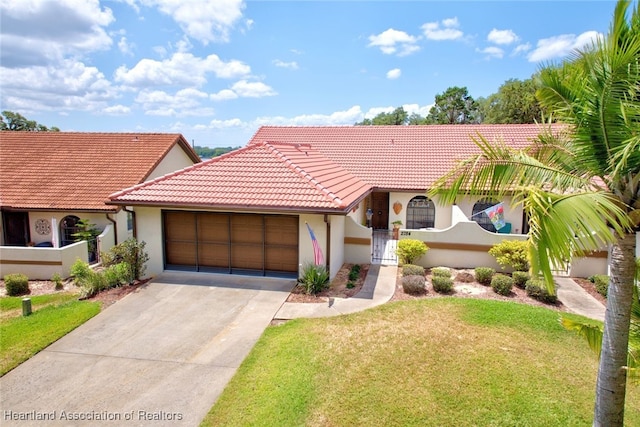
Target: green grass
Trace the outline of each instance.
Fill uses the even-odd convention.
[[[33,313],[25,318],[21,316],[21,297],[8,297],[0,299],[0,311],[2,315],[0,322],[0,376],[14,368],[92,317],[100,312],[100,303],[83,301],[77,301],[77,295],[63,293],[31,297]]]
[[[548,309],[500,301],[457,298],[439,298],[392,303],[352,315],[321,319],[299,319],[268,328],[203,422],[202,426],[379,426],[590,426],[592,419],[597,361],[582,339],[559,324],[559,313]],[[640,425],[640,388],[631,384],[628,389],[626,425]]]

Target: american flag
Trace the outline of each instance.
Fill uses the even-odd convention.
[[[310,224],[306,223],[312,242],[314,253],[314,263],[317,265],[324,265],[324,257],[321,249],[313,231],[309,225]]]

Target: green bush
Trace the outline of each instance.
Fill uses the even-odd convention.
[[[107,267],[124,262],[125,262],[131,266],[133,280],[138,280],[142,278],[146,269],[146,262],[150,259],[144,249],[147,244],[143,241],[139,242],[132,238],[130,238],[123,242],[114,246],[108,252],[100,254],[103,266]]]
[[[588,278],[595,286],[596,291],[600,294],[606,298],[607,296],[609,281],[609,276],[605,275],[595,275]]]
[[[451,276],[451,271],[449,268],[445,267],[436,267],[431,269],[431,272],[432,276],[437,277],[443,277],[450,278]]]
[[[402,286],[405,293],[415,295],[422,294],[426,292],[426,281],[424,275],[410,275],[402,277]]]
[[[29,285],[27,276],[23,274],[18,273],[16,274],[9,274],[4,276],[4,280],[5,284],[6,292],[8,296],[18,296],[28,294],[30,293]]]
[[[515,271],[512,273],[512,277],[514,281],[514,285],[518,287],[518,288],[525,289],[526,283],[530,278],[530,276],[528,272],[522,271]]]
[[[298,279],[298,283],[302,286],[307,294],[316,294],[327,288],[329,285],[329,273],[326,267],[313,264],[307,264],[303,269],[302,276]]]
[[[506,275],[501,274],[497,274],[492,277],[491,282],[491,286],[494,292],[500,295],[507,296],[510,294],[514,284],[513,278]]]
[[[399,241],[397,246],[396,253],[400,259],[402,264],[413,264],[415,260],[416,260],[426,253],[428,249],[425,243],[419,240],[413,239],[404,239]]]
[[[62,290],[64,287],[62,280],[62,279],[59,273],[54,273],[52,276],[51,281],[54,282],[55,286],[55,290]]]
[[[542,302],[547,303],[555,304],[557,301],[557,295],[549,293],[547,289],[544,281],[539,279],[531,279],[526,283],[525,290],[528,296]]]
[[[352,282],[357,280],[359,277],[360,272],[361,268],[360,265],[356,264],[351,267],[351,268],[348,275],[348,279]]]
[[[488,267],[478,267],[474,269],[475,277],[476,281],[481,284],[488,286],[491,284],[491,280],[496,271],[492,268]]]
[[[108,287],[115,287],[123,285],[129,285],[133,280],[132,269],[130,265],[126,262],[122,262],[117,264],[111,265],[104,269],[103,273]]]
[[[453,280],[449,277],[436,276],[432,276],[431,280],[434,290],[439,293],[450,293],[453,289]]]
[[[414,275],[423,276],[425,275],[425,271],[424,267],[412,264],[406,264],[402,266],[402,276],[410,276]]]
[[[71,266],[70,270],[76,286],[80,287],[80,298],[83,299],[93,296],[102,290],[106,289],[108,285],[104,274],[94,271],[87,263],[79,259]]]
[[[497,262],[504,269],[510,266],[513,270],[520,271],[529,271],[528,250],[528,241],[510,240],[505,240],[500,243],[495,245],[489,250],[489,254],[495,257]]]

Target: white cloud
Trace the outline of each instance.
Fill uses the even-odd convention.
[[[115,105],[107,107],[102,109],[102,112],[108,115],[119,116],[130,114],[131,110],[129,107],[118,104],[119,105]]]
[[[407,56],[417,51],[421,48],[416,45],[418,39],[415,37],[410,35],[403,31],[399,31],[391,28],[377,35],[373,35],[369,36],[369,47],[379,47],[384,54],[396,54],[399,56]]]
[[[291,69],[296,71],[299,67],[296,61],[289,62],[285,62],[278,59],[276,59],[271,62],[277,67]]]
[[[319,126],[324,125],[328,126],[351,125],[358,121],[362,121],[363,115],[360,106],[354,106],[345,111],[338,111],[328,115],[322,114],[313,114],[296,116],[291,118],[287,118],[282,116],[266,117],[258,117],[251,125],[256,128],[262,125],[288,125],[293,126],[314,125]]]
[[[73,60],[64,60],[54,67],[35,66],[27,68],[10,68],[0,67],[0,80],[4,82],[10,81],[12,85],[3,85],[0,102],[4,108],[11,110],[22,110],[45,111],[56,110],[61,112],[73,110],[94,111],[101,110],[106,107],[108,102],[118,95],[117,91],[98,69]]]
[[[132,43],[128,43],[127,38],[123,35],[118,43],[118,47],[119,49],[124,55],[133,56],[133,52],[134,44]]]
[[[196,57],[190,53],[177,52],[169,59],[159,61],[146,58],[139,61],[133,68],[129,69],[125,66],[119,67],[115,73],[115,81],[131,86],[183,85],[201,86],[207,83],[207,74],[212,73],[219,78],[232,78],[244,76],[250,74],[250,67],[242,62],[235,60],[224,62],[214,53],[204,58]]]
[[[215,129],[223,129],[243,127],[248,125],[237,118],[233,119],[223,120],[211,120],[208,127]]]
[[[221,101],[234,99],[238,98],[238,95],[233,91],[229,89],[223,89],[217,93],[209,95],[209,98],[214,101]]]
[[[501,48],[494,46],[490,46],[483,49],[477,49],[475,50],[479,52],[485,54],[485,58],[487,59],[496,58],[500,59],[504,57],[504,52]]]
[[[438,41],[445,40],[456,40],[462,38],[464,34],[461,30],[458,29],[459,23],[456,17],[442,20],[441,22],[431,22],[423,24],[421,27],[426,38],[430,40],[434,40]]]
[[[531,44],[529,43],[524,43],[526,44],[521,44],[519,45],[513,50],[512,55],[518,55],[525,52],[529,51],[531,48]]]
[[[230,89],[240,97],[247,97],[256,98],[268,96],[272,96],[277,95],[277,92],[269,86],[261,82],[249,82],[245,80],[242,80],[235,83]]]
[[[489,42],[501,45],[507,45],[515,42],[519,40],[519,37],[511,30],[499,30],[494,28],[488,33],[487,39]]]
[[[192,0],[188,1],[170,0],[141,0],[142,4],[152,7],[156,7],[163,13],[173,18],[188,36],[201,42],[206,45],[210,42],[229,42],[229,33],[242,16],[244,5],[243,0],[222,0],[208,1]]]
[[[399,78],[401,75],[401,69],[397,68],[395,68],[393,69],[388,71],[386,74],[387,79],[391,79],[391,80]]]
[[[208,100],[208,94],[193,88],[186,88],[178,91],[173,95],[163,91],[156,90],[154,91],[144,90],[139,93],[135,99],[137,103],[142,104],[145,114],[158,115],[172,115],[184,112],[200,107],[200,100]]]
[[[529,62],[536,62],[550,60],[556,58],[561,58],[566,56],[573,51],[584,47],[603,35],[595,31],[587,31],[577,36],[573,34],[566,34],[539,40],[536,47],[528,56]]]
[[[45,65],[61,61],[65,56],[109,49],[113,41],[104,29],[115,20],[111,9],[101,7],[98,0],[27,0],[23,1],[0,1],[0,14],[2,18],[0,61],[4,67],[16,68],[33,65]]]
[[[403,109],[410,115],[414,113],[418,114],[423,117],[425,117],[428,115],[430,110],[434,104],[430,104],[425,106],[421,106],[418,104],[405,104],[401,106],[403,107]]]

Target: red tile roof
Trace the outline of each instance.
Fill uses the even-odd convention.
[[[262,143],[266,141],[275,141],[291,143],[309,144],[325,156],[374,187],[386,190],[410,190],[423,191],[429,188],[433,182],[452,168],[457,160],[464,159],[480,151],[471,138],[481,134],[490,141],[500,139],[512,147],[521,148],[529,144],[541,131],[540,125],[532,124],[513,124],[509,125],[437,125],[415,126],[350,126],[328,127],[283,127],[265,126],[260,128],[249,143]]]
[[[124,133],[23,132],[1,131],[0,136],[0,207],[18,209],[108,211],[115,211],[117,207],[104,204],[109,194],[144,181],[170,150],[178,143],[195,163],[201,160],[180,134]]]
[[[114,194],[110,197],[114,203],[133,205],[147,204],[157,206],[214,207],[227,209],[309,211],[346,212],[369,192],[369,186],[348,172],[343,167],[328,159],[308,144],[291,144],[274,142],[253,144],[182,170]]]

